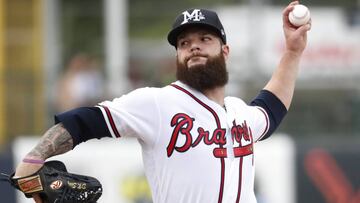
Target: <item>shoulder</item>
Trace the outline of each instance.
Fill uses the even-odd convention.
[[[161,88],[153,87],[141,87],[143,88],[139,88],[132,91],[127,94],[128,95],[132,96],[133,95],[151,95],[155,94],[160,91]]]
[[[224,101],[225,103],[226,108],[228,112],[232,112],[236,114],[243,114],[250,115],[260,110],[257,107],[249,105],[246,102],[239,98],[235,97],[225,97]]]
[[[129,93],[122,95],[119,97],[114,98],[111,100],[106,100],[98,104],[101,106],[103,105],[105,106],[122,107],[137,106],[148,105],[152,103],[154,103],[156,94],[159,90],[159,88],[149,87],[145,87],[143,88],[139,88],[129,92]]]
[[[129,92],[129,93],[123,95],[119,97],[114,99],[114,101],[124,100],[131,99],[142,99],[151,98],[158,93],[160,88],[150,87],[142,87],[144,88],[139,88]]]
[[[228,96],[224,98],[225,105],[228,107],[229,106],[244,106],[242,107],[249,106],[241,99],[236,97]]]

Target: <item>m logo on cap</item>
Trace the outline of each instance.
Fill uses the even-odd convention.
[[[180,24],[184,24],[187,23],[189,20],[193,21],[197,21],[204,20],[205,18],[205,17],[201,12],[199,9],[194,9],[191,14],[187,11],[186,11],[182,13],[184,17],[184,19],[182,23]]]

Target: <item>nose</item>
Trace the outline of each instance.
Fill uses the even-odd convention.
[[[190,51],[192,52],[196,51],[200,51],[200,47],[199,43],[195,42],[192,42],[191,44]]]

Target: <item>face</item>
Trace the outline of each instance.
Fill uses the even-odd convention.
[[[220,38],[213,32],[207,29],[193,28],[189,28],[179,35],[177,43],[177,74],[176,72],[177,79],[194,88],[202,92],[217,87],[224,86],[228,80],[228,75],[225,62],[228,56],[229,50],[227,45],[223,45]]]

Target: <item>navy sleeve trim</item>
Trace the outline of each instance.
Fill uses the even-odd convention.
[[[74,147],[82,142],[95,138],[99,139],[103,137],[112,137],[108,129],[104,118],[101,111],[98,107],[82,107],[78,108],[56,115],[55,116],[55,124],[59,123],[61,122],[73,138]]]
[[[270,123],[269,129],[265,135],[260,139],[263,140],[269,137],[277,128],[278,127],[285,116],[287,112],[287,110],[284,104],[271,92],[267,90],[261,90],[257,97],[249,104],[252,106],[257,106],[261,107],[265,110],[268,115]]]

